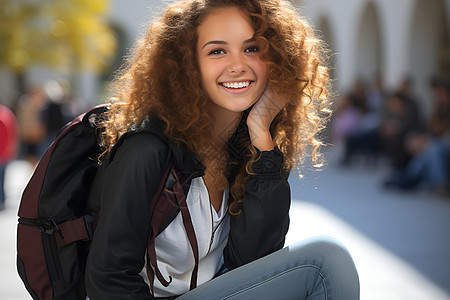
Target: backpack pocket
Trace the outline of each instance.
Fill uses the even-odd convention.
[[[84,283],[84,272],[85,260],[90,241],[79,241],[58,247],[55,236],[56,231],[48,231],[26,224],[26,220],[21,219],[18,229],[18,243],[22,247],[18,247],[17,268],[20,276],[33,299],[48,300],[46,299],[77,300],[86,298]]]
[[[35,227],[19,224],[18,227],[17,242],[20,247],[18,247],[17,266],[18,272],[26,287],[33,299],[52,299],[52,286],[47,267],[43,244],[43,235],[48,235]]]

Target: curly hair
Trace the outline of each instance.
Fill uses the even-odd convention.
[[[144,35],[138,41],[131,59],[114,82],[113,88],[116,94],[110,100],[110,109],[107,117],[100,126],[105,128],[100,142],[105,150],[100,159],[105,158],[114,144],[123,133],[138,125],[150,114],[157,116],[166,124],[165,133],[168,137],[183,144],[201,159],[212,134],[210,130],[214,121],[207,111],[208,96],[201,84],[201,77],[196,58],[197,28],[209,12],[217,8],[228,7],[237,7],[250,16],[255,32],[254,37],[261,46],[260,56],[268,68],[268,80],[277,96],[288,98],[288,102],[271,124],[270,131],[275,145],[279,147],[284,156],[283,171],[289,171],[299,164],[303,155],[307,150],[311,153],[313,162],[319,165],[318,149],[322,144],[317,135],[323,129],[330,113],[328,97],[328,69],[325,62],[325,48],[308,22],[300,16],[287,0],[185,0],[171,4],[165,11],[162,16],[151,24]],[[230,212],[237,215],[240,211],[239,204],[245,197],[245,181],[252,172],[251,166],[258,158],[256,149],[247,140],[246,153],[238,163],[239,169],[230,190],[234,200],[230,205]]]

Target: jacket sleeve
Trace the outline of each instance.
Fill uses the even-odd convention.
[[[99,196],[101,201],[101,207],[98,225],[95,232],[87,262],[85,278],[87,293],[91,300],[106,299],[153,299],[148,286],[139,274],[144,266],[150,223],[149,209],[151,200],[158,187],[164,171],[168,165],[170,156],[169,147],[155,136],[143,133],[127,137],[117,150],[112,161],[102,167],[98,184],[101,184]]]
[[[253,163],[252,167],[254,174],[247,179],[246,186],[246,197],[241,205],[241,213],[238,215],[232,215],[230,222],[230,231],[227,245],[224,251],[224,255],[225,263],[228,269],[233,269],[269,254],[280,249],[284,246],[285,236],[287,232],[289,224],[290,188],[286,178],[281,175],[281,167],[283,156],[279,149],[275,148],[274,150],[261,152],[257,149],[260,155],[260,159]]]

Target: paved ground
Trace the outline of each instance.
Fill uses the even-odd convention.
[[[382,181],[389,171],[382,161],[376,166],[361,163],[347,168],[340,167],[337,163],[337,148],[328,154],[329,166],[321,172],[306,171],[302,180],[295,176],[290,177],[293,198],[297,200],[293,202],[293,219],[289,234],[295,232],[301,236],[320,234],[332,235],[343,241],[352,254],[360,274],[361,286],[361,299],[428,299],[433,300],[450,299],[450,199],[434,196],[424,191],[417,191],[409,193],[382,189]],[[295,220],[296,216],[303,220]]]
[[[291,211],[291,225],[287,238],[287,244],[292,244],[297,240],[317,235],[327,235],[335,237],[343,243],[353,255],[360,276],[362,300],[450,300],[450,201],[423,193],[413,193],[407,194],[380,189],[381,178],[385,171],[384,167],[368,168],[361,166],[344,169],[337,167],[331,158],[329,167],[321,172],[304,172],[305,178],[300,181],[293,173],[290,179],[293,199]],[[11,300],[30,299],[17,275],[15,268],[15,235],[18,203],[21,192],[31,173],[30,168],[23,161],[15,161],[7,170],[8,201],[6,209],[0,213],[0,295],[0,299]]]

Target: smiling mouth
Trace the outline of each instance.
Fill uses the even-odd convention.
[[[253,82],[251,81],[241,81],[239,82],[224,82],[218,83],[222,86],[229,89],[242,89],[248,87]]]

